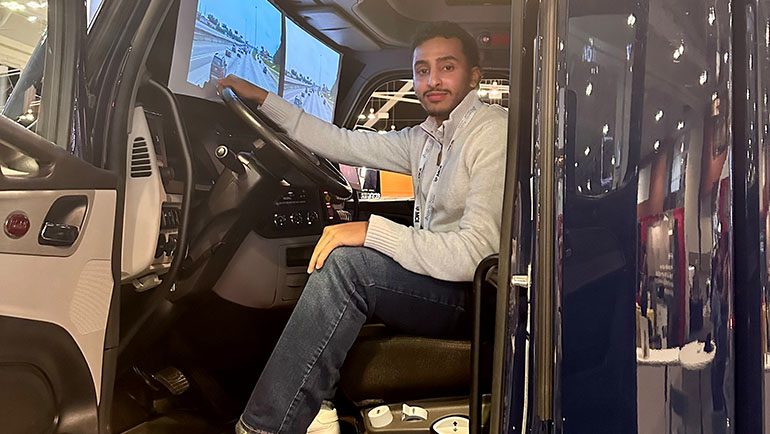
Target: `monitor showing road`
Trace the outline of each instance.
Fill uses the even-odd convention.
[[[183,0],[180,9],[177,37],[169,85],[174,92],[216,100],[215,79],[234,74],[272,92],[278,92],[281,69],[281,61],[275,57],[281,46],[282,36],[282,13],[266,0]]]
[[[290,20],[286,18],[286,57],[284,77],[283,98],[301,107],[307,112],[321,119],[332,122],[338,87],[339,70],[341,55],[303,30]]]

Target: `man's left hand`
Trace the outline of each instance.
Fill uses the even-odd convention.
[[[334,225],[325,227],[323,233],[314,250],[307,270],[310,275],[314,269],[321,269],[326,259],[335,248],[341,246],[363,246],[365,241],[369,222],[367,220],[362,222],[353,222]]]

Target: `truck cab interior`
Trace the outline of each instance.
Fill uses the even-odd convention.
[[[411,35],[421,22],[448,20],[460,23],[478,41],[485,78],[479,95],[489,102],[506,104],[509,54],[510,5],[505,2],[375,0],[215,2],[189,0],[133,2],[105,0],[88,33],[88,85],[95,96],[92,156],[106,168],[123,174],[121,268],[120,302],[109,320],[115,331],[114,367],[105,364],[103,386],[114,371],[114,389],[101,398],[111,400],[110,431],[135,433],[228,432],[239,415],[308,277],[305,271],[316,241],[326,225],[364,219],[374,213],[409,224],[413,200],[407,179],[365,168],[341,167],[309,152],[230,90],[216,95],[212,81],[231,73],[247,78],[322,118],[348,128],[383,130],[414,125],[425,117],[411,90]],[[429,432],[433,423],[445,416],[468,415],[471,380],[471,330],[456,339],[435,339],[397,334],[374,321],[363,330],[342,371],[336,403],[344,432]],[[381,404],[391,404],[395,421],[386,427],[374,427],[366,412]],[[427,408],[430,418],[401,421],[403,402]],[[126,31],[116,35],[112,30],[118,21],[125,22]]]
[[[410,178],[313,156],[232,91],[217,95],[211,82],[229,74],[242,76],[338,126],[377,134],[419,123],[426,117],[412,91],[410,37],[419,23],[447,20],[459,23],[477,42],[485,77],[478,91],[480,99],[510,107],[500,255],[481,262],[472,283],[475,322],[466,335],[437,339],[403,335],[374,322],[365,326],[342,368],[335,401],[344,433],[536,432],[753,434],[770,431],[767,408],[770,373],[767,239],[770,190],[770,0],[712,0],[706,3],[647,0],[142,0],[0,1],[0,97],[6,99],[0,122],[0,429],[9,433],[230,433],[306,282],[308,257],[325,226],[379,215],[409,225],[413,204]]]

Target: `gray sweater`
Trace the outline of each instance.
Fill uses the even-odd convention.
[[[420,125],[382,134],[342,129],[306,113],[300,108],[271,93],[260,109],[297,140],[319,155],[344,164],[374,168],[412,175],[416,207],[421,210],[414,227],[401,225],[378,215],[371,215],[364,245],[388,255],[407,270],[448,281],[471,281],[477,264],[486,256],[499,251],[499,246],[506,154],[507,113],[501,106],[482,103],[472,90],[440,126],[430,117]],[[432,187],[432,206],[425,206]],[[434,183],[439,165],[442,169],[438,182]],[[418,177],[421,162],[425,162],[422,175]]]

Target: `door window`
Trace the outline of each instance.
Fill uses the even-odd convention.
[[[0,6],[0,97],[3,103],[3,115],[34,131],[37,126],[37,120],[41,112],[42,80],[45,61],[45,52],[40,45],[45,43],[48,24],[48,1],[32,2],[1,1]]]

